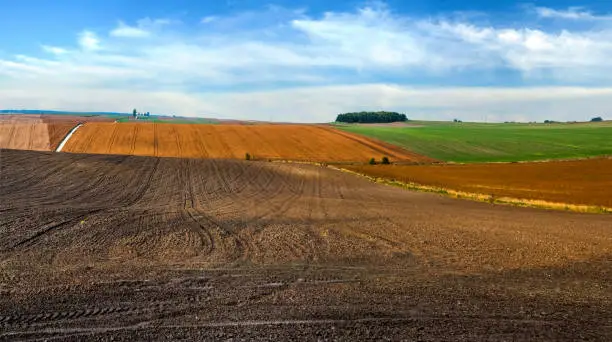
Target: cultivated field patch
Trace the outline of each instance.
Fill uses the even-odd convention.
[[[423,127],[383,127],[376,125],[334,125],[339,129],[373,138],[400,146],[408,150],[443,161],[462,162],[468,163],[477,162],[503,162],[579,158],[607,155],[612,155],[612,122],[590,123],[536,124],[505,124],[426,122],[414,121],[412,125],[419,125]]]
[[[492,199],[504,197],[580,205],[599,206],[612,208],[612,158],[596,158],[583,160],[516,163],[500,163],[455,165],[451,164],[425,165],[347,165],[346,169],[374,177],[447,189],[492,196]]]
[[[69,132],[74,127],[79,123],[84,122],[97,122],[112,121],[112,119],[106,117],[94,116],[57,115],[5,114],[0,116],[0,148],[29,150],[52,151],[56,149],[62,140]]]
[[[87,123],[76,132],[66,146],[65,151],[79,153],[99,153],[194,158],[225,158],[244,159],[247,152],[255,159],[344,162],[365,162],[373,157],[378,158],[385,156],[397,161],[420,162],[427,162],[432,160],[391,145],[336,130],[327,126],[304,125],[206,125],[150,123]]]
[[[0,115],[0,148],[32,150],[50,151],[50,141],[49,137],[48,126],[40,116],[36,115]]]
[[[154,339],[159,338],[196,340],[240,337],[273,340],[318,336],[331,339],[455,340],[526,339],[574,340],[576,336],[594,340],[609,340],[611,266],[612,227],[608,216],[495,206],[382,186],[358,177],[314,165],[232,160],[167,158],[0,150],[0,332],[0,339]]]

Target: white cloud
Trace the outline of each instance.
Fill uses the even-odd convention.
[[[328,121],[330,113],[376,107],[401,110],[426,118],[448,115],[476,119],[488,111],[507,121],[516,119],[515,113],[561,120],[563,116],[582,115],[579,106],[587,106],[589,102],[611,104],[601,98],[610,96],[609,89],[589,88],[538,88],[522,90],[503,88],[504,78],[494,79],[500,86],[494,89],[466,88],[430,89],[380,85],[381,80],[392,78],[406,84],[435,80],[440,83],[455,77],[469,78],[464,84],[477,83],[489,74],[501,71],[522,77],[525,84],[597,85],[612,83],[612,65],[608,62],[612,51],[612,29],[589,27],[573,30],[552,31],[540,26],[481,25],[467,17],[455,20],[405,17],[394,13],[385,6],[377,5],[346,12],[329,12],[317,17],[307,17],[304,11],[285,10],[274,7],[261,15],[251,12],[229,17],[202,18],[206,26],[196,25],[189,31],[183,26],[176,30],[172,20],[144,18],[131,25],[122,22],[101,39],[92,31],[82,31],[74,47],[42,46],[50,55],[0,58],[0,89],[13,89],[14,98],[32,102],[31,107],[82,110],[122,110],[136,106],[129,101],[150,104],[152,112],[171,112],[186,115],[222,115],[226,117],[239,117],[244,113],[252,113],[260,119],[268,120],[267,107],[270,113],[290,112],[298,121]],[[248,92],[254,89],[280,89],[288,86],[300,88],[278,91]],[[537,94],[542,97],[557,94],[544,100],[530,99]],[[37,89],[31,88],[32,80],[36,80]],[[563,103],[567,108],[557,108],[557,103]]]
[[[544,7],[535,7],[535,11],[537,15],[543,18],[554,18],[558,19],[579,20],[612,20],[612,15],[606,15],[598,16],[587,10],[582,7],[570,7],[565,10],[558,10],[550,8]]]
[[[95,33],[91,31],[85,30],[79,34],[79,44],[83,49],[88,50],[98,50],[100,47],[100,42]]]
[[[42,49],[47,52],[56,55],[60,55],[68,53],[68,50],[59,47],[44,45],[42,45]]]
[[[131,26],[122,21],[118,21],[118,26],[110,32],[110,35],[115,37],[132,38],[143,38],[151,36],[154,32],[165,26],[177,23],[177,21],[169,19],[163,18],[152,19],[147,17],[137,21],[136,26]]]
[[[118,27],[111,31],[110,34],[112,36],[119,37],[134,38],[138,38],[147,37],[151,34],[142,28],[129,26],[120,21]]]
[[[597,82],[612,69],[608,59],[612,52],[612,30],[546,32],[540,29],[482,26],[468,22],[453,22],[445,20],[414,19],[395,15],[383,6],[362,8],[352,13],[325,13],[321,18],[307,18],[301,12],[273,9],[272,26],[261,29],[246,28],[231,30],[209,28],[204,32],[178,33],[163,29],[171,22],[166,19],[141,19],[133,27],[120,22],[118,27],[111,31],[103,52],[57,56],[63,61],[77,67],[109,67],[126,70],[129,79],[135,70],[148,75],[159,85],[195,84],[199,81],[207,86],[222,85],[280,81],[299,83],[306,80],[317,81],[370,80],[380,75],[438,77],[460,71],[490,70],[503,68],[520,72],[527,77],[560,81],[575,80],[586,83],[594,77]],[[100,40],[93,32],[83,31],[79,41],[84,50],[100,50]],[[251,22],[253,15],[238,14],[237,19],[227,18],[221,20],[241,28],[239,20]],[[151,37],[146,41],[121,42],[121,37]],[[284,25],[278,26],[278,12],[286,16]]]
[[[471,87],[427,88],[395,86],[382,84],[364,84],[298,88],[285,90],[232,93],[200,93],[196,94],[158,91],[153,92],[133,90],[41,88],[34,84],[30,89],[0,88],[7,100],[5,106],[18,108],[22,107],[88,111],[115,111],[126,112],[135,107],[142,107],[151,112],[192,116],[262,120],[308,122],[328,122],[333,120],[338,113],[357,110],[394,110],[406,113],[412,119],[452,120],[457,117],[465,121],[542,121],[548,119],[569,121],[578,120],[587,120],[595,116],[605,116],[612,105],[612,88],[544,87],[516,88],[477,88]]]

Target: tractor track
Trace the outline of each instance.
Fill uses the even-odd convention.
[[[2,150],[2,184],[0,197],[0,340],[150,340],[159,339],[208,340],[244,339],[351,340],[610,340],[610,284],[612,229],[608,216],[558,212],[501,206],[457,200],[384,186],[321,166],[213,159],[190,159]]]
[[[51,223],[40,228],[36,230],[34,234],[24,239],[19,241],[9,248],[9,250],[13,250],[30,244],[45,235],[58,230],[63,227],[67,227],[71,224],[75,224],[83,219],[87,217],[98,213],[102,211],[102,209],[97,210],[93,210],[83,215],[79,215],[70,219],[64,220],[60,222],[56,223]]]

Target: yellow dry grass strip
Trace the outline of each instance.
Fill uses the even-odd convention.
[[[464,199],[482,202],[507,205],[545,209],[560,210],[585,213],[612,213],[612,208],[601,206],[571,204],[567,203],[551,202],[540,200],[505,197],[498,197],[491,195],[459,191],[451,189],[425,185],[409,182],[408,183],[371,176],[343,168],[327,165],[327,167],[343,172],[363,177],[373,182],[400,187],[411,190],[423,192],[437,193],[451,198]]]

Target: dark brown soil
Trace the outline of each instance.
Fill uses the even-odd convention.
[[[0,150],[0,340],[276,340],[505,340],[610,340],[612,336],[612,222],[608,215],[580,214],[498,206],[457,200],[378,185],[356,177],[322,167],[258,162],[75,154],[6,150]]]

